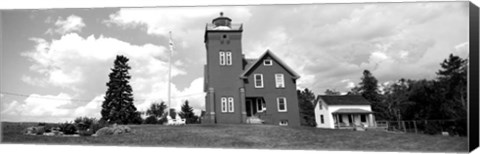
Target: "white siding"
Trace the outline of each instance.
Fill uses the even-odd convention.
[[[315,109],[315,115],[316,127],[321,128],[334,128],[333,123],[331,116],[331,115],[328,111],[326,104],[322,101],[321,100],[316,104]],[[321,122],[320,115],[323,115],[324,119],[324,123],[322,124]],[[322,104],[322,109],[320,109],[320,104]]]
[[[318,128],[330,128],[335,129],[334,120],[335,117],[333,117],[332,113],[340,109],[352,109],[352,108],[365,110],[370,111],[372,111],[370,105],[328,105],[321,99],[318,100],[320,101],[316,104],[315,109],[315,119]],[[320,117],[323,113],[324,119],[324,124],[321,124]],[[348,122],[348,118],[347,116],[343,116],[342,118],[344,122]],[[360,116],[356,116],[354,121],[360,121]],[[322,110],[320,110],[319,104],[322,104]],[[369,120],[369,116],[366,116],[367,120]]]

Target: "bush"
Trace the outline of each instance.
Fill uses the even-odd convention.
[[[154,116],[150,116],[146,118],[145,121],[146,124],[157,124],[158,122],[157,118]]]
[[[43,135],[45,132],[45,127],[43,126],[37,126],[36,128],[35,126],[35,131],[36,135]]]
[[[90,129],[86,129],[88,130],[79,130],[78,134],[81,136],[92,136],[94,134],[92,130]]]
[[[77,130],[74,124],[73,124],[66,122],[62,124],[58,127],[60,127],[60,131],[63,132],[63,133],[68,135],[75,134]]]
[[[95,133],[102,128],[107,127],[108,127],[108,123],[107,122],[103,120],[98,120],[100,121],[94,121],[92,125],[90,126],[90,130],[91,129],[93,134]]]
[[[77,128],[77,130],[81,131],[85,131],[90,128],[96,119],[94,118],[83,117],[79,117],[74,120],[74,123]]]

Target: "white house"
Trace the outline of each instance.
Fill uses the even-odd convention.
[[[370,102],[361,96],[357,95],[345,95],[341,96],[333,95],[325,95],[321,96],[319,95],[315,101],[315,117],[316,123],[318,128],[326,128],[337,129],[361,127],[365,128],[368,127],[375,127],[375,119],[371,107]]]

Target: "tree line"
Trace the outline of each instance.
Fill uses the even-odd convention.
[[[346,95],[362,95],[366,100],[370,101],[377,120],[395,121],[410,120],[448,120],[454,122],[453,131],[461,135],[467,135],[467,81],[468,59],[462,59],[461,57],[451,54],[444,61],[440,63],[441,68],[436,73],[436,78],[432,79],[423,79],[417,80],[401,78],[393,83],[385,86],[381,88],[377,80],[369,70],[364,70],[360,83],[349,91]],[[297,90],[298,95],[302,125],[309,126],[315,126],[314,108],[313,103],[315,96],[309,89]],[[324,94],[331,95],[340,95],[339,91],[327,89]],[[430,126],[433,127],[441,127],[439,126]]]

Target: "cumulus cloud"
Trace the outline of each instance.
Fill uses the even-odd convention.
[[[71,110],[61,107],[67,105],[72,104],[71,96],[65,93],[60,93],[57,95],[46,95],[32,94],[24,100],[19,102],[15,100],[9,103],[2,103],[2,110],[1,112],[2,116],[2,120],[28,121],[32,121],[33,118],[35,121],[39,121],[52,122],[57,122],[71,118],[70,113],[71,115]]]
[[[108,80],[108,76],[116,55],[121,54],[129,58],[129,64],[131,67],[130,73],[132,77],[130,83],[132,87],[135,100],[135,104],[139,110],[144,110],[153,102],[167,99],[168,65],[168,53],[165,47],[151,44],[135,45],[113,38],[101,36],[97,37],[92,35],[84,38],[75,33],[64,34],[59,40],[47,41],[40,38],[33,38],[31,39],[36,45],[35,49],[21,54],[33,62],[30,69],[34,74],[23,75],[21,80],[26,83],[38,86],[51,87],[58,87],[72,90],[75,97],[96,94],[95,98],[90,102],[76,102],[73,104],[62,102],[67,106],[73,106],[67,111],[73,113],[72,116],[82,116],[86,115],[99,116],[100,106],[103,98],[101,94],[105,92],[106,88],[105,84]],[[172,100],[172,107],[179,108],[181,103],[187,99],[198,109],[203,107],[202,99],[203,83],[203,77],[192,81],[190,86],[182,90],[178,90],[174,84],[172,84],[172,95],[175,99]],[[186,74],[185,71],[177,67],[182,62],[176,62],[172,67],[172,77]],[[44,108],[56,108],[59,106],[47,106]],[[67,110],[58,110],[59,115]]]
[[[316,93],[320,93],[328,89],[337,89],[344,92],[350,90],[353,83],[358,83],[363,69],[368,69],[381,81],[397,80],[402,77],[416,79],[433,77],[435,70],[439,62],[454,51],[455,42],[464,42],[468,33],[468,17],[465,11],[468,7],[463,3],[393,3],[389,4],[314,5],[304,6],[281,6],[282,9],[271,7],[264,7],[252,9],[254,15],[244,27],[245,33],[258,33],[262,35],[244,35],[244,50],[247,56],[253,57],[260,54],[268,48],[280,57],[302,76],[310,76],[306,80],[300,79],[297,87],[309,87]],[[351,84],[347,85],[339,81],[346,78],[351,80]],[[448,14],[443,11],[446,9],[450,10]],[[405,12],[406,7],[409,11]]]
[[[55,26],[55,28],[51,28],[46,31],[47,34],[53,34],[54,32],[62,35],[63,34],[69,33],[72,32],[80,32],[82,28],[83,28],[86,26],[81,17],[74,15],[70,15],[70,16],[65,19],[64,19],[60,17],[58,19],[54,24]],[[51,17],[47,18],[45,22],[50,23],[48,22],[52,22],[52,21]]]
[[[43,85],[46,83],[59,87],[68,88],[74,90],[84,89],[79,87],[86,83],[107,77],[109,69],[113,66],[113,61],[116,55],[124,55],[130,58],[130,64],[132,68],[132,76],[135,76],[134,79],[141,79],[148,76],[162,74],[168,69],[165,47],[148,44],[140,46],[135,45],[112,38],[100,36],[96,38],[92,35],[86,38],[84,38],[75,33],[71,33],[63,36],[58,40],[53,40],[50,42],[40,38],[31,38],[36,44],[36,48],[31,51],[22,53],[22,55],[30,59],[33,63],[29,69],[44,76],[38,77],[23,76],[22,80],[28,83]],[[186,73],[174,67],[172,73],[173,76]]]
[[[228,16],[237,20],[247,19],[251,15],[246,7],[228,7],[228,9],[223,7],[186,7],[180,8],[128,8],[122,9],[116,13],[111,15],[109,20],[104,21],[105,24],[110,25],[114,24],[126,28],[135,28],[144,26],[147,33],[150,34],[167,36],[170,31],[178,33],[182,36],[192,30],[191,27],[194,26],[196,27],[198,22],[203,23],[210,21],[213,17],[218,16],[218,13],[223,11]],[[199,28],[197,29],[204,29],[204,27]]]

